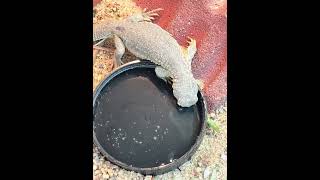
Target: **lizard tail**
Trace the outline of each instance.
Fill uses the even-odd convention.
[[[93,25],[93,41],[97,41],[99,40],[106,39],[112,36],[112,30],[111,32],[112,26],[111,24],[107,24],[103,23],[104,24]]]

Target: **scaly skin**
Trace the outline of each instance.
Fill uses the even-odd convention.
[[[114,39],[116,48],[115,57],[117,66],[121,63],[121,58],[123,55],[126,47],[132,54],[139,58],[151,61],[159,66],[155,69],[157,76],[165,80],[171,78],[172,81],[173,93],[177,100],[177,104],[182,107],[189,107],[195,104],[198,100],[197,96],[199,88],[198,83],[200,86],[199,81],[194,78],[191,69],[191,61],[196,51],[196,45],[195,40],[190,39],[190,45],[187,49],[183,49],[173,37],[159,26],[150,22],[158,9],[145,13],[134,15],[124,20],[105,23],[93,26],[93,41],[103,40],[99,42],[103,42],[107,38],[114,36]]]

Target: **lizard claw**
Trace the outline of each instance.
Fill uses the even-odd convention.
[[[142,15],[145,21],[151,22],[149,21],[154,20],[154,17],[152,16],[159,16],[156,12],[163,10],[162,8],[159,8],[146,12],[147,10],[148,9],[144,8]]]
[[[150,21],[155,19],[152,17],[144,17],[144,21],[152,22]]]
[[[160,16],[156,13],[149,13],[151,14],[147,14],[150,16]]]
[[[155,9],[152,10],[147,12],[148,13],[152,13],[164,10],[165,9],[159,8]],[[145,7],[144,12],[146,12],[146,8]]]
[[[188,45],[195,43],[196,42],[195,39],[192,38],[188,36],[187,39],[188,37],[188,41],[186,41],[190,44]]]

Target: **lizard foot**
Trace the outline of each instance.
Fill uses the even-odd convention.
[[[153,16],[159,16],[156,12],[163,10],[162,8],[158,8],[147,12],[147,9],[145,8],[142,13],[136,14],[133,15],[129,17],[129,20],[135,22],[141,22],[145,21],[150,22],[155,19],[154,18]]]
[[[155,13],[164,9],[160,8],[159,8],[146,12],[146,10],[148,9],[144,8],[142,15],[145,21],[149,21],[154,20],[154,17],[151,16],[159,16],[158,13]]]

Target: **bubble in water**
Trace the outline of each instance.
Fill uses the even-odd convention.
[[[157,137],[155,136],[152,138],[155,140],[157,140]]]
[[[141,135],[143,133],[139,132],[137,133]]]
[[[117,129],[120,131],[121,131],[121,128]]]
[[[158,130],[160,127],[158,124],[157,126]]]
[[[126,138],[127,137],[122,137],[122,140],[125,140]]]
[[[142,144],[142,141],[140,141],[139,144]]]
[[[168,160],[171,162],[174,160],[172,159]]]
[[[135,141],[135,138],[132,139]]]

